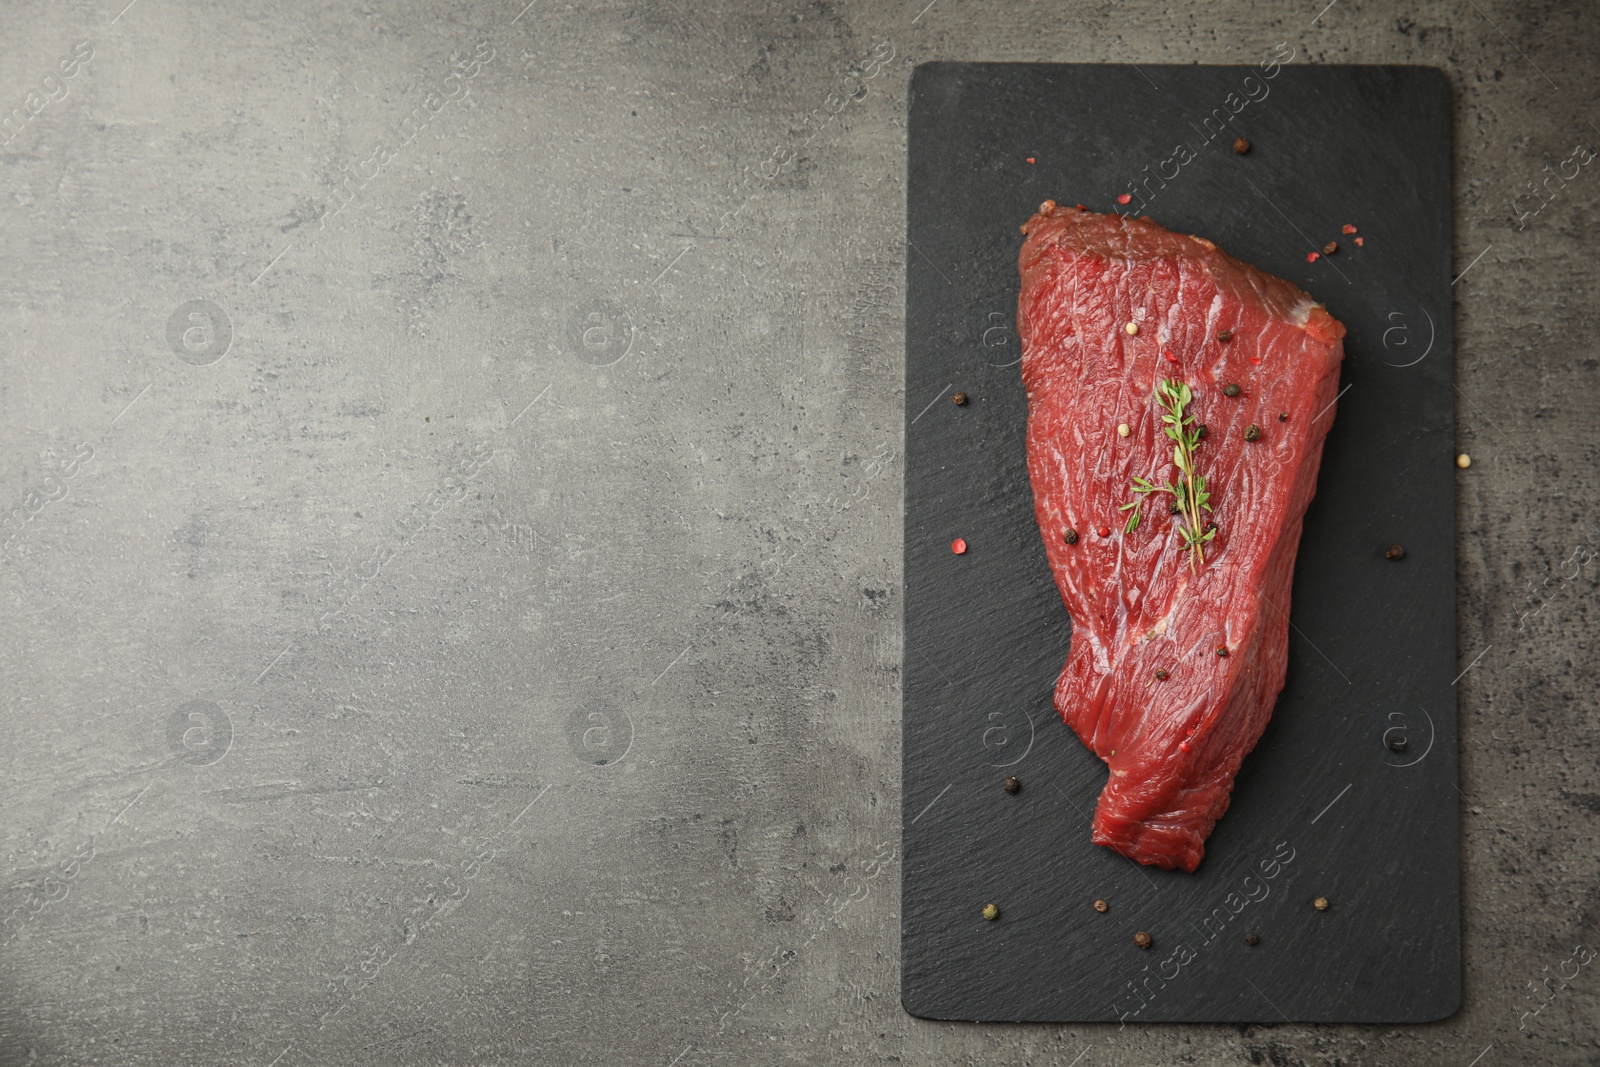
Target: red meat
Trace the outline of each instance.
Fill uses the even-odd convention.
[[[1093,820],[1093,840],[1141,863],[1193,872],[1204,856],[1204,842],[1229,805],[1235,774],[1265,728],[1285,678],[1290,586],[1303,515],[1312,497],[1337,390],[1344,326],[1297,287],[1234,259],[1204,239],[1173,233],[1150,221],[1046,205],[1024,226],[1018,323],[1028,401],[1027,449],[1037,519],[1056,581],[1072,620],[1071,649],[1053,696],[1059,714],[1111,771]],[[1167,493],[1133,494],[1134,478],[1177,484],[1173,442],[1164,434],[1159,384],[1171,378],[1190,386],[1190,410],[1206,430],[1195,451],[1195,472],[1205,477],[1216,530],[1194,569]],[[1138,527],[1127,533],[1125,504],[1143,498]]]

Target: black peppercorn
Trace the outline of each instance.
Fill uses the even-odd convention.
[[[1217,338],[1219,342],[1226,343],[1231,341],[1233,334],[1232,330],[1225,328],[1219,332]]]
[[[1230,397],[1236,397],[1240,395],[1242,389],[1237,384],[1229,383],[1223,389],[1224,395]]]
[[[1259,944],[1260,939],[1255,933],[1251,932],[1246,934],[1244,938],[1245,943],[1249,946],[1255,946]]]
[[[1216,655],[1222,658],[1226,658],[1230,655],[1228,648],[1225,646],[1219,646],[1216,650]]]
[[[1259,439],[1261,435],[1260,427],[1252,423],[1245,429],[1244,436],[1247,441],[1255,441]]]
[[[1152,937],[1146,932],[1140,931],[1135,934],[1134,940],[1137,946],[1142,949],[1149,949],[1153,942]]]
[[[1162,668],[1158,668],[1154,673],[1155,678],[1158,680],[1166,680],[1169,676],[1168,672]]]
[[[953,402],[959,406],[963,406],[967,404],[968,400],[967,394],[963,392],[956,392],[952,398]]]
[[[1068,528],[1063,535],[1063,542],[1069,545],[1074,544],[1078,541],[1078,535],[1075,529]]]
[[[1010,776],[1005,779],[1003,783],[1004,790],[1009,794],[1015,794],[1019,792],[1021,785],[1020,780],[1014,776]]]
[[[1251,147],[1251,142],[1246,138],[1241,136],[1236,139],[1233,144],[1233,150],[1236,154],[1243,155],[1249,152]]]
[[[1392,544],[1384,553],[1384,557],[1389,560],[1394,561],[1402,559],[1405,555],[1405,548],[1399,544]]]

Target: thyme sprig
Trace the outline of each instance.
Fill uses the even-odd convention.
[[[1125,524],[1125,532],[1132,533],[1140,524],[1142,499],[1152,493],[1169,493],[1175,498],[1175,509],[1186,521],[1178,529],[1184,547],[1190,551],[1191,572],[1195,573],[1203,557],[1202,544],[1213,541],[1217,529],[1202,522],[1201,511],[1212,512],[1205,477],[1195,470],[1195,456],[1200,440],[1197,418],[1188,410],[1193,399],[1192,389],[1185,383],[1176,378],[1163,380],[1157,388],[1157,396],[1163,410],[1162,419],[1165,435],[1175,442],[1172,460],[1180,473],[1176,481],[1158,484],[1135,475],[1132,489],[1136,499],[1120,506],[1118,510],[1130,512]]]

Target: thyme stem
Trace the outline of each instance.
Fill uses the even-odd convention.
[[[1178,529],[1185,547],[1190,550],[1191,573],[1197,573],[1199,563],[1203,561],[1203,544],[1215,538],[1215,528],[1204,529],[1200,510],[1211,511],[1205,478],[1195,470],[1195,456],[1200,440],[1196,417],[1188,410],[1194,397],[1191,388],[1177,378],[1162,380],[1155,393],[1163,410],[1164,433],[1174,442],[1173,460],[1180,473],[1176,481],[1158,485],[1138,476],[1133,478],[1135,499],[1118,509],[1131,512],[1124,528],[1129,534],[1139,526],[1142,498],[1154,491],[1172,494],[1185,523]]]

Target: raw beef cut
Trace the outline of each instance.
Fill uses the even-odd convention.
[[[1234,259],[1206,240],[1169,231],[1150,220],[1061,207],[1048,200],[1023,228],[1018,317],[1028,402],[1027,457],[1038,522],[1052,571],[1072,620],[1071,647],[1053,695],[1057,711],[1111,772],[1093,819],[1093,841],[1147,865],[1195,871],[1213,827],[1229,805],[1235,774],[1265,728],[1285,678],[1291,576],[1305,511],[1314,493],[1323,442],[1333,418],[1345,327],[1296,286]]]

